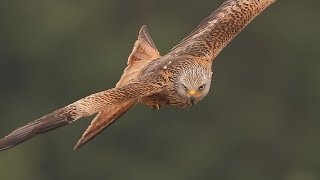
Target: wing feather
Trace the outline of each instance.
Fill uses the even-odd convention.
[[[133,100],[127,102],[119,103],[109,107],[107,107],[98,113],[97,115],[92,121],[90,125],[79,140],[76,145],[74,149],[76,150],[78,149],[92,139],[101,132],[108,127],[125,113],[137,102]]]
[[[196,29],[192,31],[190,35],[183,39],[178,45],[173,48],[171,53],[174,55],[191,55],[197,57],[205,58],[207,61],[211,62],[230,41],[248,24],[258,15],[266,8],[277,0],[227,0],[215,11],[211,15],[205,19],[198,25]]]
[[[141,74],[142,69],[150,62],[160,57],[160,54],[148,32],[147,27],[146,25],[143,25],[140,30],[139,33],[138,38],[135,43],[131,53],[128,58],[127,66],[124,71],[124,72],[116,86],[120,86],[130,82],[133,81],[137,80],[138,78]]]
[[[153,84],[137,82],[114,88],[91,95],[81,99],[65,107],[55,111],[34,121],[27,124],[15,130],[11,133],[2,139],[0,139],[0,151],[10,148],[28,140],[38,135],[66,125],[74,121],[83,117],[87,117],[99,112],[106,108],[115,104],[123,103],[127,102],[136,101],[143,97],[162,91],[162,87]]]

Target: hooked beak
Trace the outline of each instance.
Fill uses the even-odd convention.
[[[195,90],[191,90],[188,92],[190,96],[190,99],[192,106],[195,104],[195,96],[197,93],[197,91]]]
[[[190,97],[191,105],[193,106],[195,103],[195,97],[193,96]]]

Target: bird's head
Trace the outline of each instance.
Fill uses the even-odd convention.
[[[211,69],[205,69],[203,66],[199,65],[194,65],[184,69],[180,72],[176,82],[175,86],[179,94],[184,97],[188,99],[188,100],[191,106],[198,102],[208,94],[211,84],[211,80],[212,74]]]

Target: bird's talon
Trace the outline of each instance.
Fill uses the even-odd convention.
[[[153,109],[155,110],[159,110],[160,109],[160,105],[153,105]]]

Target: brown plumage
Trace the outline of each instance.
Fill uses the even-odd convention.
[[[275,0],[228,0],[208,17],[188,36],[184,39],[167,54],[161,57],[145,26],[141,28],[138,38],[128,59],[127,66],[121,78],[114,88],[94,94],[81,99],[67,106],[57,110],[26,125],[19,128],[0,140],[0,150],[4,150],[17,145],[37,135],[60,127],[68,124],[80,118],[89,116],[98,113],[75,147],[76,149],[83,145],[116,120],[138,102],[157,109],[164,105],[179,107],[188,107],[196,103],[206,96],[210,88],[212,73],[211,69],[212,63],[215,58],[219,53],[244,27]]]

